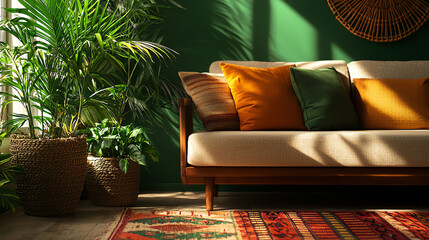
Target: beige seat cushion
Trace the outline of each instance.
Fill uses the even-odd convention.
[[[367,131],[315,131],[311,132],[303,131],[253,131],[245,132],[235,131],[199,132],[191,134],[189,138],[188,157],[188,163],[197,166],[226,166],[237,167],[241,166],[252,167],[381,167],[429,167],[429,130],[371,130]]]

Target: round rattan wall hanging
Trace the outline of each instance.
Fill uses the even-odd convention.
[[[331,9],[340,23],[352,33],[367,40],[377,42],[393,42],[409,36],[417,30],[426,22],[429,17],[429,3],[424,0],[327,0]]]

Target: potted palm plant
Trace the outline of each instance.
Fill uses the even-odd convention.
[[[0,81],[0,86],[13,91],[3,91],[2,109],[14,102],[21,104],[26,112],[10,114],[9,119],[4,121],[1,136],[5,136],[21,130],[24,124],[28,125],[27,133],[11,139],[10,147],[13,163],[23,167],[24,174],[18,177],[18,193],[26,213],[32,215],[46,216],[67,214],[72,212],[78,201],[83,188],[86,172],[87,150],[86,138],[76,136],[77,131],[82,128],[93,111],[114,118],[118,108],[110,90],[116,88],[115,80],[119,73],[126,73],[128,69],[123,65],[124,59],[131,59],[136,62],[147,61],[152,58],[172,55],[169,49],[158,44],[149,42],[131,40],[131,15],[127,13],[119,16],[116,11],[109,11],[109,3],[99,0],[18,0],[24,8],[6,10],[13,13],[20,13],[17,17],[1,23],[0,28],[18,39],[22,45],[13,48],[1,43],[1,69],[3,76]]]
[[[79,200],[85,177],[86,142],[84,138],[73,137],[65,138],[54,135],[59,133],[57,125],[49,125],[51,119],[43,115],[39,116],[34,109],[41,109],[42,114],[57,110],[48,106],[55,101],[52,97],[49,103],[44,104],[43,99],[47,97],[39,88],[46,82],[42,77],[37,77],[37,71],[42,71],[36,66],[35,49],[28,45],[21,46],[10,49],[4,43],[0,49],[2,58],[1,70],[3,74],[0,84],[3,88],[11,88],[12,91],[0,92],[5,98],[2,102],[3,109],[10,104],[16,102],[23,106],[25,113],[18,113],[10,115],[10,119],[4,122],[3,131],[0,137],[5,137],[20,130],[24,124],[28,124],[27,134],[11,136],[10,149],[13,164],[21,166],[25,172],[17,177],[17,191],[22,205],[27,214],[41,216],[60,215],[71,213]]]

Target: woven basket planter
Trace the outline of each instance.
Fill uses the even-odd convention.
[[[126,174],[122,173],[119,167],[119,158],[104,158],[89,156],[88,161],[86,184],[89,197],[93,204],[101,206],[130,206],[135,204],[139,193],[140,173],[140,165],[129,159],[130,166]]]
[[[86,174],[87,144],[85,138],[49,139],[20,139],[12,137],[10,144],[10,150],[12,157],[12,164],[21,165],[25,173],[17,176],[17,191],[22,205],[26,214],[37,216],[58,216],[72,213],[78,203],[83,190]]]

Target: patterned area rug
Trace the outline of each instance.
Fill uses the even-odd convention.
[[[207,212],[175,211],[148,211],[125,209],[100,239],[181,239],[330,239],[418,239],[429,239],[429,212],[416,212],[372,211],[363,212],[297,211],[260,212],[256,211],[217,211]]]

